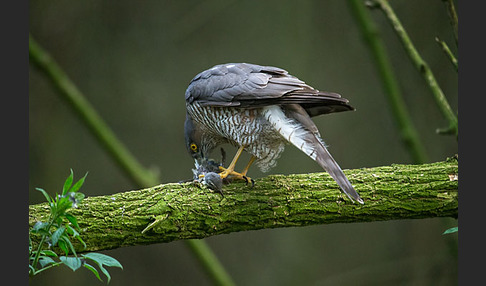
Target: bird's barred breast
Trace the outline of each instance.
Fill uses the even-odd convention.
[[[204,131],[212,134],[212,136],[219,137],[217,141],[227,142],[237,147],[244,146],[247,152],[257,157],[256,163],[260,168],[264,172],[276,165],[276,161],[284,149],[286,141],[273,127],[264,117],[262,108],[248,109],[241,109],[233,107],[223,107],[201,106],[196,103],[187,105],[187,110],[191,116],[201,127]]]

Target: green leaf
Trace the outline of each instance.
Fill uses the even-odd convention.
[[[75,271],[81,267],[82,266],[82,262],[80,258],[78,257],[60,256],[59,258],[63,263],[74,271]]]
[[[71,168],[70,170],[70,175],[65,181],[62,192],[62,196],[65,196],[71,187],[73,180],[73,172]]]
[[[110,282],[111,278],[110,274],[109,273],[102,265],[103,264],[98,264],[98,265],[100,269],[104,274],[107,278],[107,285]]]
[[[86,196],[82,193],[77,192],[77,193],[74,194],[74,197],[75,199],[78,203],[82,201],[85,197]]]
[[[66,229],[66,232],[71,235],[73,236],[71,237],[75,237],[79,236],[79,232],[78,232],[72,227],[68,225]]]
[[[66,231],[68,234],[72,235],[72,237],[77,239],[83,246],[85,248],[86,248],[86,244],[83,240],[80,235],[73,227],[69,226],[67,226]]]
[[[49,224],[50,223],[44,222],[39,221],[33,226],[32,231],[35,233],[39,232],[41,230],[46,230],[47,232],[47,228]]]
[[[53,219],[52,227],[53,226],[55,227],[58,228],[63,225],[63,220],[64,214],[60,214],[62,215],[59,215]]]
[[[56,205],[56,209],[57,215],[64,215],[67,209],[71,208],[72,207],[72,203],[69,198],[70,197],[61,197],[57,200]]]
[[[69,222],[73,225],[75,229],[79,230],[80,228],[77,222],[77,219],[71,214],[67,213],[64,215]]]
[[[48,250],[41,250],[40,254],[46,256],[56,257],[58,256],[54,251]]]
[[[52,258],[44,256],[42,256],[41,258],[40,256],[39,262],[42,268],[50,264],[56,263]]]
[[[67,235],[63,235],[60,239],[59,241],[61,241],[65,242],[65,243],[69,248],[74,255],[76,255],[76,253],[75,249],[68,236]]]
[[[84,258],[89,259],[93,261],[98,265],[100,269],[107,278],[107,283],[109,283],[111,279],[111,277],[109,273],[103,266],[103,265],[111,267],[118,267],[122,269],[123,269],[123,267],[116,259],[106,255],[99,253],[87,253],[82,255]]]
[[[43,228],[40,229],[36,231],[33,231],[33,233],[36,233],[40,235],[45,235],[46,237],[50,237],[51,235],[52,234],[45,229]]]
[[[82,255],[83,257],[94,261],[97,263],[105,265],[111,267],[118,267],[122,269],[123,269],[123,266],[114,258],[110,256],[104,254],[91,252]]]
[[[51,239],[52,246],[56,246],[60,238],[64,232],[65,231],[65,227],[61,226],[52,234]]]
[[[77,239],[83,246],[84,250],[86,248],[86,244],[83,239],[82,239],[80,235],[75,229],[70,226],[67,226],[67,233],[68,233],[73,236],[72,237]]]
[[[103,280],[100,277],[99,273],[96,268],[91,265],[87,263],[84,263],[83,266],[88,269],[101,281]]]
[[[76,239],[83,245],[83,249],[86,249],[87,246],[83,239],[82,240],[81,236],[76,236]]]
[[[73,187],[72,187],[70,191],[72,192],[76,192],[81,188],[84,183],[85,179],[88,174],[87,172],[84,177],[83,177],[75,183]]]
[[[41,192],[49,203],[52,203],[52,198],[48,195],[46,191],[40,188],[34,188],[37,190]]]
[[[62,240],[59,240],[58,243],[59,248],[61,248],[61,251],[62,249],[67,256],[69,254],[69,250],[66,242]]]
[[[454,227],[450,228],[445,231],[444,231],[442,235],[453,233],[458,232],[458,227]]]

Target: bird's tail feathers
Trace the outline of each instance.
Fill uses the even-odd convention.
[[[365,204],[361,198],[349,181],[345,175],[340,167],[328,151],[326,147],[320,141],[316,151],[317,155],[315,161],[330,174],[331,177],[336,181],[343,191],[351,200],[355,200],[360,203]]]
[[[293,119],[287,117],[279,106],[268,106],[265,111],[265,117],[280,134],[287,140],[314,160],[325,170],[329,173],[331,177],[335,180],[345,194],[353,201],[355,200],[362,204],[364,203],[347,178],[338,164],[328,151],[324,142],[317,132],[311,132]]]

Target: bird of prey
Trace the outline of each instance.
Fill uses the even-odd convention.
[[[200,163],[208,158],[215,147],[224,143],[230,143],[239,149],[228,168],[220,167],[219,175],[223,178],[231,177],[253,182],[246,175],[251,164],[255,163],[264,173],[272,168],[288,143],[292,144],[318,163],[335,180],[342,190],[351,200],[364,204],[362,200],[327,149],[317,127],[310,117],[324,114],[354,110],[348,103],[349,101],[336,93],[317,90],[281,68],[244,63],[229,63],[215,66],[196,75],[190,83],[185,93],[186,108],[185,139],[187,149],[196,162]],[[234,170],[237,161],[244,150],[252,155],[248,165],[239,173]]]

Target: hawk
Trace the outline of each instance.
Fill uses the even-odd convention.
[[[229,63],[215,66],[196,75],[190,83],[185,93],[186,108],[185,139],[187,149],[198,165],[204,165],[214,148],[225,143],[233,144],[238,150],[228,168],[218,167],[221,178],[235,178],[254,181],[246,176],[250,166],[254,163],[265,173],[276,165],[277,160],[288,143],[292,144],[318,163],[337,183],[341,189],[351,200],[364,204],[362,200],[327,149],[317,127],[310,117],[331,113],[355,110],[348,103],[349,101],[336,93],[317,90],[281,68],[244,63]],[[234,170],[237,161],[244,150],[252,156],[245,168],[239,173]]]

